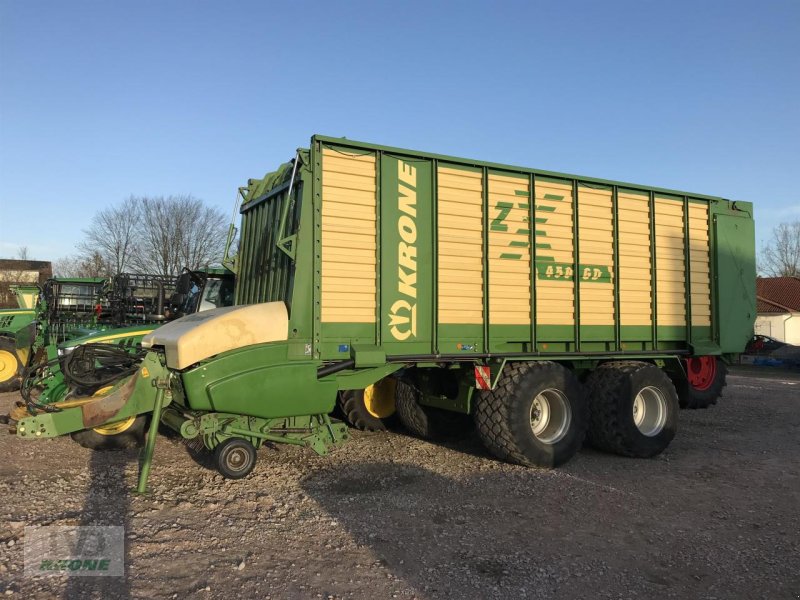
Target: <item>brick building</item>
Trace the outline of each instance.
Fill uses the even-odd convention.
[[[52,277],[52,266],[50,261],[42,261],[7,259],[0,259],[0,308],[17,307],[17,299],[10,289],[11,285],[28,284],[43,284],[48,278]]]

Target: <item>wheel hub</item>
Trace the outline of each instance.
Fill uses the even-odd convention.
[[[571,413],[569,403],[565,395],[558,389],[546,389],[535,396],[532,402],[530,414],[530,424],[533,435],[542,442],[549,444],[553,444],[561,440],[566,434],[571,423]]]
[[[4,382],[7,381],[16,375],[17,369],[17,361],[15,356],[11,352],[4,350],[0,350],[0,382]]]
[[[94,431],[102,435],[113,436],[128,430],[132,426],[136,419],[135,414],[126,419],[99,427],[93,428]]]
[[[701,391],[709,389],[715,381],[717,372],[717,359],[713,356],[704,356],[700,357],[693,357],[686,359],[686,364],[688,383],[696,390]]]
[[[110,436],[116,435],[124,432],[130,428],[134,423],[136,419],[136,415],[133,415],[123,420],[107,424],[93,429],[96,433],[101,435]],[[90,398],[102,397],[106,395],[113,389],[112,384],[101,388],[95,391]],[[81,399],[80,401],[72,403],[73,406],[83,403],[87,403],[86,399]],[[62,403],[61,407],[65,406]]]
[[[374,418],[383,419],[388,417],[395,413],[395,395],[396,379],[389,377],[367,387],[364,391],[363,395],[365,408]]]
[[[644,435],[648,437],[652,437],[658,435],[663,429],[666,423],[667,415],[667,404],[666,399],[661,390],[656,387],[650,386],[641,389],[635,398],[633,403],[632,412],[634,423],[639,431]]]
[[[237,448],[228,453],[227,462],[230,469],[235,470],[239,470],[243,468],[246,464],[248,460],[248,455],[243,449]]]

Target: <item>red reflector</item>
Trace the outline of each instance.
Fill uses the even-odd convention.
[[[491,390],[491,374],[489,366],[475,366],[475,387],[480,390]]]

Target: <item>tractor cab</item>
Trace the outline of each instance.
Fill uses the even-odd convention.
[[[234,292],[235,278],[233,273],[225,268],[210,268],[194,271],[185,269],[177,279],[174,292],[171,298],[172,309],[174,316],[178,317],[208,310],[230,306],[234,305]]]

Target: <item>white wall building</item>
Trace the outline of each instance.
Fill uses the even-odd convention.
[[[789,344],[800,345],[800,277],[777,277],[775,278],[757,278],[757,316],[755,324],[755,334],[768,336]]]

